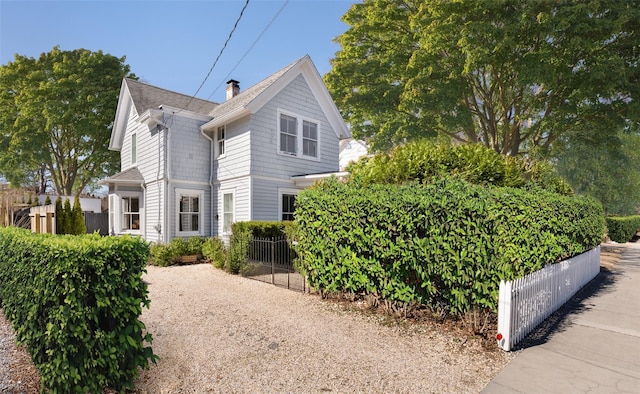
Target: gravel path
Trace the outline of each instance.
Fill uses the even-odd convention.
[[[149,284],[151,308],[143,311],[142,319],[153,336],[153,351],[161,358],[157,365],[143,372],[136,382],[136,393],[319,393],[324,392],[347,393],[478,393],[506,364],[513,356],[499,351],[487,352],[476,340],[449,333],[430,324],[399,324],[384,316],[345,309],[341,304],[321,300],[318,296],[299,293],[245,278],[230,275],[207,264],[162,268],[149,266],[145,279]],[[13,381],[38,381],[34,368],[15,367],[16,352],[26,355],[23,349],[16,349],[9,326],[3,317],[0,321],[0,381],[4,381],[12,369]],[[0,386],[0,393],[37,393],[38,389],[28,385]],[[2,349],[7,346],[11,349],[8,353]]]
[[[402,392],[436,392],[477,393],[500,371],[512,356],[501,352],[485,352],[477,341],[463,339],[441,332],[435,332],[426,324],[403,326],[391,323],[382,316],[350,311],[335,303],[321,301],[318,296],[306,295],[245,278],[229,275],[208,265],[160,268],[149,267],[145,279],[149,282],[151,309],[143,311],[142,319],[154,337],[153,350],[161,358],[158,365],[143,373],[136,384],[138,393],[278,392],[315,393],[324,392],[377,393]]]

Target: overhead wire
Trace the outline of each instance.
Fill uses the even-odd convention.
[[[226,48],[233,34],[236,30],[239,23],[250,1],[251,0],[246,0],[246,1],[237,19],[236,20],[234,25],[222,47],[204,79],[196,91],[191,97],[187,103],[185,107],[188,107],[193,100],[202,88],[211,74],[213,70],[217,64],[222,54]]]
[[[270,21],[263,29],[247,50],[229,72],[222,80],[219,84],[207,98],[208,100],[223,86],[231,75],[245,58],[248,54],[255,46],[265,33],[271,26],[282,12],[289,2],[289,0],[285,0],[283,4]]]

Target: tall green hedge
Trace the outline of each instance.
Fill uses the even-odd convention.
[[[363,187],[352,184],[343,184],[333,179],[301,192],[297,198],[296,220],[298,224],[297,252],[302,258],[302,270],[307,274],[311,286],[330,292],[369,293],[388,300],[445,307],[455,313],[463,313],[475,307],[497,311],[497,297],[500,279],[510,280],[599,245],[603,234],[604,221],[600,204],[591,198],[569,197],[541,190],[529,191],[511,188],[486,188],[459,180],[445,179],[427,185],[409,184],[399,185],[375,184]]]
[[[150,346],[152,338],[139,318],[143,306],[149,306],[147,286],[141,279],[149,252],[148,245],[138,238],[128,237],[100,237],[96,235],[72,236],[58,236],[46,234],[32,234],[25,230],[4,227],[0,232],[0,296],[5,314],[15,328],[18,342],[25,345],[42,379],[43,389],[53,393],[98,393],[105,387],[121,390],[132,387],[139,367],[146,368],[150,360],[156,362]]]
[[[534,160],[527,158],[504,156],[481,144],[463,144],[453,145],[448,142],[435,142],[427,138],[398,146],[387,152],[382,152],[371,157],[363,158],[349,166],[350,181],[365,185],[375,183],[388,183],[401,184],[407,182],[429,183],[436,179],[453,175],[474,184],[526,188],[540,188],[566,195],[572,195],[573,191],[569,185],[548,162]]]
[[[640,229],[640,215],[632,215],[634,216],[616,217],[607,217],[606,221],[609,238],[613,241],[620,243],[625,243],[630,241]]]

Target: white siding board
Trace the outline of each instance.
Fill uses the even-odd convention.
[[[223,194],[227,191],[234,191],[234,222],[252,220],[251,215],[250,197],[251,185],[251,180],[248,176],[246,177],[238,178],[221,182],[217,187],[217,212],[218,218],[217,223],[218,235],[222,235],[223,215]]]
[[[262,179],[253,179],[252,182],[252,216],[253,216],[252,220],[269,221],[280,221],[282,217],[279,217],[279,206],[281,203],[279,189],[295,189],[302,190],[301,188],[297,188],[293,182],[289,181],[277,181]]]
[[[223,181],[235,178],[249,175],[251,167],[250,154],[251,154],[250,145],[249,119],[247,117],[226,125],[225,155],[216,159],[216,179]]]

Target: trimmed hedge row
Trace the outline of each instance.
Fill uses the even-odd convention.
[[[640,215],[632,215],[634,216],[616,217],[607,217],[606,222],[609,238],[613,241],[620,243],[626,243],[632,239],[640,229]]]
[[[540,190],[532,191],[510,188],[487,188],[452,179],[444,179],[428,185],[411,184],[397,185],[374,184],[365,187],[341,183],[333,179],[301,192],[297,199],[296,219],[298,230],[296,250],[302,258],[302,270],[307,274],[311,286],[327,292],[346,292],[372,294],[379,298],[409,304],[418,303],[446,309],[455,314],[462,314],[474,308],[497,310],[497,298],[500,279],[511,280],[594,247],[601,242],[604,225],[602,206],[591,198],[565,196]]]
[[[6,317],[11,321],[16,331],[18,343],[25,345],[41,377],[43,390],[53,393],[98,393],[105,387],[121,390],[132,387],[140,367],[145,368],[157,358],[146,344],[151,344],[151,334],[144,332],[145,326],[139,319],[143,306],[149,306],[147,286],[141,277],[148,258],[148,245],[138,238],[127,237],[100,237],[96,235],[74,236],[55,236],[47,234],[33,234],[25,230],[13,228],[1,228],[0,233],[0,296]]]

